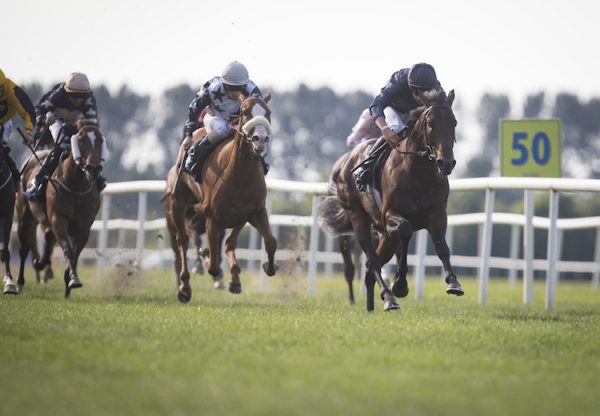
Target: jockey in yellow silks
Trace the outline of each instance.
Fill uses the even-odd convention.
[[[8,143],[13,127],[12,119],[17,113],[23,119],[25,130],[25,140],[30,143],[35,115],[33,104],[25,92],[12,81],[5,76],[4,72],[0,68],[0,135],[1,139],[0,146],[2,154],[12,172],[14,183],[18,187],[20,177],[20,172],[10,154],[10,150]]]

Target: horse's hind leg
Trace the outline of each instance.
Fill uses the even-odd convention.
[[[349,300],[351,304],[355,304],[355,299],[353,289],[353,282],[355,271],[352,255],[352,237],[347,235],[340,235],[338,238],[338,242],[339,250],[343,258],[344,274],[345,279],[348,285],[349,295]]]
[[[222,275],[222,271],[220,266],[221,258],[221,247],[224,235],[224,230],[222,226],[214,221],[207,219],[206,224],[207,236],[209,248],[208,253],[204,252],[204,256],[209,256],[209,260],[207,264],[208,273],[215,279]]]
[[[367,291],[367,311],[374,311],[374,284],[377,281],[382,289],[386,300],[384,304],[384,310],[390,310],[399,309],[399,305],[396,302],[391,292],[381,277],[381,261],[374,248],[369,221],[366,212],[359,213],[352,211],[345,211],[352,224],[357,240],[367,257],[367,271],[365,277],[365,284]]]
[[[189,245],[189,239],[187,233],[185,222],[185,208],[176,202],[172,196],[167,201],[167,222],[171,237],[172,248],[175,254],[175,269],[178,274],[178,300],[182,303],[186,303],[190,301],[192,296],[192,289],[189,282],[190,278],[187,262],[187,252]]]
[[[273,235],[271,231],[267,211],[263,208],[256,216],[249,221],[251,225],[255,227],[259,233],[263,238],[268,259],[268,262],[263,264],[263,269],[268,276],[274,276],[278,268],[278,267],[274,262],[274,255],[278,244],[277,240]]]
[[[231,280],[229,284],[229,291],[232,293],[237,294],[241,293],[242,289],[240,277],[240,270],[235,253],[235,249],[237,248],[237,240],[240,232],[243,226],[239,226],[232,229],[232,230],[225,242],[225,250],[230,268],[231,276]]]

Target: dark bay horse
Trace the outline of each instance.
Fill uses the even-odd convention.
[[[201,191],[200,186],[189,174],[178,174],[177,164],[169,170],[167,177],[167,189],[163,200],[165,204],[165,217],[170,237],[171,247],[174,253],[174,267],[179,286],[182,276],[189,276],[187,260],[187,255],[190,237],[193,241],[196,253],[196,272],[200,273],[204,268],[201,253],[201,235],[205,233],[205,219],[203,215],[195,211],[194,205],[201,201]],[[214,287],[219,289],[224,288],[222,276],[218,276],[214,282]]]
[[[90,230],[100,206],[100,195],[96,185],[96,180],[102,169],[101,159],[102,145],[104,138],[96,123],[82,121],[78,123],[78,133],[72,136],[67,157],[61,162],[48,182],[44,202],[27,201],[21,194],[18,199],[17,210],[19,225],[18,237],[21,243],[20,256],[20,267],[18,283],[21,288],[24,284],[24,264],[32,243],[31,235],[35,233],[35,229],[38,223],[43,227],[45,237],[44,252],[41,259],[33,259],[34,269],[41,270],[49,263],[54,243],[58,242],[63,250],[67,265],[64,275],[65,287],[65,297],[69,297],[72,289],[79,288],[83,285],[77,274],[77,264],[79,256],[89,237]],[[23,184],[24,189],[34,177],[40,167],[36,159],[30,159],[26,164],[23,174],[24,179]],[[41,152],[37,157],[41,159],[48,152]]]
[[[264,272],[271,277],[275,274],[277,267],[274,262],[274,256],[277,246],[277,241],[271,232],[265,203],[267,191],[260,155],[267,146],[271,129],[269,121],[270,111],[267,105],[270,95],[264,98],[256,97],[242,98],[242,102],[239,123],[233,138],[218,145],[208,157],[202,167],[201,201],[196,205],[196,209],[205,219],[209,249],[204,252],[208,272],[213,278],[221,275],[221,247],[226,228],[232,229],[225,242],[225,251],[230,268],[231,278],[228,289],[232,293],[241,293],[240,270],[235,253],[239,233],[247,222],[254,226],[263,238],[268,259],[263,265]],[[182,272],[178,298],[182,302],[189,302],[192,292],[189,282],[189,275]]]
[[[2,156],[0,156],[0,260],[5,266],[5,274],[3,280],[4,285],[3,294],[18,294],[18,289],[13,280],[10,268],[10,257],[9,244],[13,220],[15,201],[15,185],[13,179],[12,172]]]
[[[450,264],[450,252],[445,240],[447,221],[446,205],[449,192],[448,176],[452,171],[456,163],[453,152],[455,137],[456,120],[451,107],[455,96],[452,90],[447,97],[443,93],[416,113],[418,117],[407,138],[397,148],[392,150],[384,165],[376,176],[382,191],[377,195],[359,192],[351,170],[362,160],[372,141],[361,144],[337,162],[331,176],[331,186],[335,194],[324,199],[320,207],[320,221],[324,228],[334,235],[353,232],[367,257],[367,272],[365,278],[367,293],[367,310],[371,312],[374,308],[374,285],[377,280],[381,288],[381,297],[384,302],[384,310],[399,309],[395,297],[404,297],[408,295],[407,274],[407,249],[413,231],[425,228],[429,232],[446,273],[447,293],[461,296],[464,292]],[[381,265],[387,263],[395,254],[398,259],[394,284],[391,291],[381,277]],[[373,228],[380,234],[375,248],[372,236]],[[375,201],[375,196],[380,196],[380,201]]]

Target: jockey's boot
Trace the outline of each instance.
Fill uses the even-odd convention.
[[[260,156],[260,160],[263,168],[264,174],[264,175],[268,175],[267,174],[270,169],[270,165],[266,162],[265,158],[261,155]]]
[[[188,156],[185,162],[185,167],[188,172],[192,175],[197,182],[201,183],[201,176],[202,166],[204,162],[212,150],[216,147],[218,143],[213,144],[209,141],[207,135],[196,144],[189,150]]]
[[[96,185],[99,192],[101,192],[105,189],[107,185],[106,180],[107,179],[100,174],[99,173],[96,179]]]
[[[42,201],[44,197],[42,192],[46,184],[48,179],[52,174],[58,165],[59,163],[61,151],[57,148],[54,148],[48,155],[42,164],[41,168],[37,173],[31,186],[23,193],[24,197],[31,201],[36,202]]]
[[[360,192],[370,192],[371,188],[373,173],[373,169],[376,161],[383,152],[388,146],[384,137],[382,136],[373,144],[364,160],[356,167],[352,171],[356,181],[357,187]]]
[[[0,147],[2,147],[2,152],[4,159],[12,173],[12,178],[16,189],[20,188],[19,187],[20,181],[20,172],[17,167],[15,162],[10,155],[10,148],[2,144]]]

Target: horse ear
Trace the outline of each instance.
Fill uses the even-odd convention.
[[[447,97],[446,104],[447,105],[450,107],[451,107],[455,98],[455,92],[453,88],[449,93]]]
[[[270,91],[266,96],[263,97],[263,101],[266,103],[268,103],[272,97],[272,95]]]

